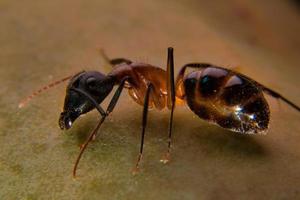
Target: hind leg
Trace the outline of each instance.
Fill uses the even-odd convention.
[[[262,87],[263,91],[275,98],[277,99],[281,99],[282,100],[289,105],[295,109],[300,112],[300,107],[295,104],[286,98],[284,97],[280,94],[271,89],[264,86],[260,84],[258,84]]]
[[[167,67],[167,105],[170,110],[171,110],[170,115],[169,121],[168,138],[168,147],[167,151],[163,156],[160,161],[165,164],[169,162],[170,161],[171,141],[172,135],[173,129],[172,131],[173,125],[173,116],[175,104],[175,94],[174,75],[174,65],[173,48],[169,47],[171,48],[168,48]]]

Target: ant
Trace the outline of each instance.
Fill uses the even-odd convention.
[[[106,75],[96,71],[83,71],[73,76],[70,76],[50,84],[35,92],[18,105],[22,108],[29,100],[43,91],[48,89],[66,80],[70,80],[66,90],[63,112],[60,114],[59,125],[61,129],[69,129],[77,118],[81,115],[95,109],[100,113],[101,117],[98,123],[82,146],[73,169],[73,177],[76,177],[76,170],[81,157],[84,151],[92,140],[96,138],[97,133],[102,124],[115,107],[124,88],[128,89],[129,94],[135,102],[143,106],[141,138],[140,148],[137,160],[133,172],[137,172],[139,168],[139,164],[142,158],[145,133],[147,122],[148,109],[152,107],[161,110],[166,107],[170,110],[169,126],[168,131],[168,148],[166,153],[161,161],[166,164],[170,159],[173,117],[174,108],[177,101],[184,101],[192,111],[202,119],[232,131],[247,134],[252,134],[263,133],[268,130],[270,116],[270,112],[268,104],[264,97],[263,92],[283,101],[298,111],[300,111],[299,107],[278,93],[266,87],[252,79],[240,73],[224,68],[205,63],[190,63],[185,65],[181,68],[175,83],[174,78],[174,67],[173,48],[168,48],[167,65],[166,71],[158,67],[143,63],[136,63],[124,58],[109,59],[103,52],[104,57],[113,67],[112,71]],[[100,104],[111,92],[116,84],[118,86],[106,110],[103,109]],[[186,74],[187,68],[192,68],[196,70]]]

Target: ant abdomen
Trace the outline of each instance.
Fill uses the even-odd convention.
[[[251,79],[230,70],[218,67],[209,67],[202,70],[192,72],[186,75],[183,80],[185,97],[187,103],[191,110],[201,118],[210,122],[215,123],[222,127],[236,132],[247,133],[262,133],[268,129],[269,119],[270,114],[268,105],[263,95],[262,89],[253,81]]]

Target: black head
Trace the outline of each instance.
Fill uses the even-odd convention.
[[[75,120],[81,115],[90,111],[96,107],[94,103],[85,95],[81,94],[83,92],[91,97],[99,105],[108,95],[112,90],[114,85],[114,81],[113,77],[104,75],[99,72],[93,71],[83,72],[79,74],[74,76],[70,81],[68,85],[66,90],[66,94],[63,111],[60,115],[59,121],[59,125],[61,129],[69,129],[72,125]],[[81,93],[77,90],[83,91]]]

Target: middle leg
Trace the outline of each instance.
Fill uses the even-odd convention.
[[[103,49],[100,49],[99,52],[105,63],[107,65],[111,68],[107,70],[110,71],[111,69],[112,68],[116,66],[117,65],[124,63],[128,65],[129,65],[133,62],[132,61],[126,58],[118,58],[110,59],[106,54]]]
[[[141,138],[140,151],[135,165],[132,172],[134,174],[138,173],[139,169],[139,164],[142,158],[144,142],[146,126],[147,124],[148,111],[149,103],[149,98],[151,90],[153,90],[153,86],[150,82],[147,87],[147,88],[144,100],[143,112],[142,127]]]

